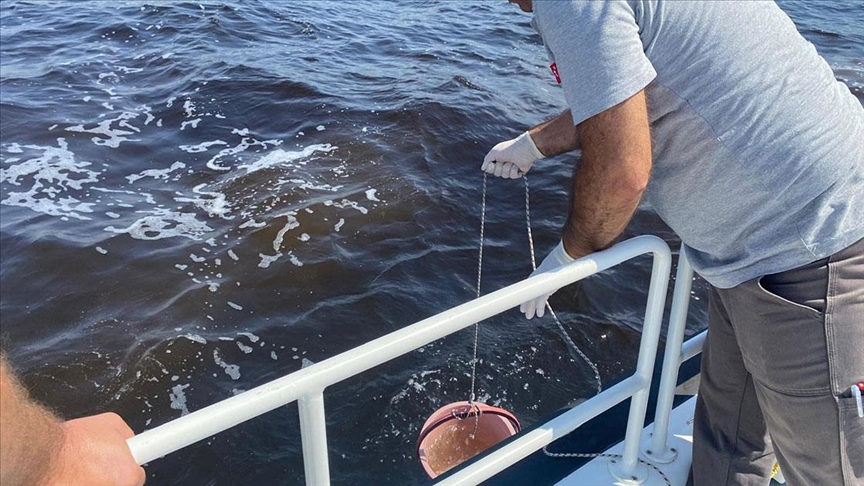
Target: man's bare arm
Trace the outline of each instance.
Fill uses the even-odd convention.
[[[17,381],[4,358],[0,356],[0,436],[0,485],[114,485],[119,486],[144,484],[146,477],[144,470],[137,465],[125,441],[135,434],[117,414],[107,413],[63,422],[55,415],[40,405],[30,400],[26,391]]]
[[[626,101],[588,119],[577,126],[582,150],[582,158],[574,173],[571,210],[562,237],[565,251],[575,259],[611,245],[624,229],[637,208],[650,177],[651,165],[651,143],[645,96],[642,90]]]
[[[552,157],[573,150],[580,148],[579,143],[579,135],[577,127],[573,123],[571,110],[569,109],[556,117],[531,128],[528,132],[532,139],[542,154],[547,157]]]
[[[61,421],[48,410],[29,401],[27,393],[14,377],[4,358],[0,356],[0,432],[0,485],[28,485],[44,483],[49,471],[51,458],[59,453],[63,441],[64,435]]]

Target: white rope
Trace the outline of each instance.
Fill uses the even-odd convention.
[[[547,456],[555,458],[588,458],[607,457],[614,460],[610,461],[614,464],[616,459],[620,459],[624,457],[620,454],[600,453],[561,453],[549,452],[545,446],[543,451]],[[671,481],[659,467],[638,457],[637,461],[655,470],[663,480],[667,486],[672,486]]]
[[[476,371],[479,336],[479,322],[474,324],[473,354],[471,362],[471,383],[469,405],[474,411],[474,426],[473,431],[468,437],[473,440],[476,437],[481,411],[480,407],[475,403],[476,395]],[[476,291],[477,298],[481,297],[482,268],[486,214],[486,201],[487,173],[484,172],[483,177],[480,228],[477,280]],[[466,414],[465,418],[461,418],[452,410],[451,415],[459,420],[466,418],[471,414]]]
[[[482,190],[480,228],[476,292],[477,299],[481,296],[483,253],[485,241],[486,203],[488,174],[484,172]],[[549,303],[547,301],[546,305],[567,344],[590,366],[594,373],[598,395],[602,390],[602,384],[598,368],[582,351],[573,341],[570,337]],[[469,405],[476,409],[475,418],[475,434],[479,420],[479,407],[475,404],[476,398],[476,368],[478,360],[479,334],[479,323],[475,323],[474,327],[473,350],[471,364],[471,381]],[[536,270],[536,262],[530,216],[530,193],[527,176],[523,177],[525,184],[525,202],[526,222],[532,270]],[[471,438],[475,437],[472,432]]]
[[[588,364],[594,373],[596,383],[597,395],[602,391],[602,384],[598,368],[572,340],[559,319],[548,301],[545,305],[565,340],[572,350],[578,354],[584,362]],[[531,260],[532,270],[536,270],[536,261],[530,216],[530,206],[529,185],[527,175],[523,177],[525,184],[525,204],[526,222]],[[484,193],[485,191],[485,179],[484,181]]]
[[[475,323],[474,328],[473,354],[471,364],[471,385],[469,405],[474,409],[475,424],[473,433],[469,437],[475,439],[481,413],[479,406],[475,404],[476,394],[476,371],[479,336],[479,323]],[[476,296],[481,297],[482,267],[486,216],[487,173],[484,172],[483,177],[478,264]],[[566,342],[594,372],[598,395],[602,390],[602,384],[598,368],[581,350],[570,337],[551,306],[547,301],[546,306]],[[536,260],[530,216],[530,192],[527,176],[523,176],[525,184],[525,212],[532,270],[536,270]],[[543,447],[543,451],[547,456],[557,458],[586,458],[607,457],[615,459],[624,457],[618,454],[596,453],[555,453],[547,451],[547,447]],[[638,461],[652,468],[658,473],[668,486],[673,486],[667,476],[656,466],[639,458]],[[450,411],[453,417],[462,420],[472,414],[468,413],[463,417],[459,417],[454,411]]]

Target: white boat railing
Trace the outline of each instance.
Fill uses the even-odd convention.
[[[681,363],[693,357],[701,351],[707,331],[701,333],[688,341],[686,347],[682,346],[689,306],[693,277],[693,270],[682,245],[679,257],[670,315],[662,372],[658,392],[658,399],[655,411],[654,430],[650,446],[644,453],[647,459],[655,463],[665,464],[674,461],[679,453],[674,448],[670,448],[667,442],[670,416],[673,403],[675,389]]]
[[[624,480],[642,479],[647,473],[638,461],[640,439],[644,422],[671,269],[671,251],[664,241],[654,236],[638,236],[577,260],[554,271],[535,276],[473,300],[310,366],[141,433],[127,441],[138,464],[144,464],[294,401],[298,402],[306,485],[330,485],[325,409],[322,392],[328,387],[528,301],[647,253],[653,256],[652,270],[636,372],[624,380],[541,426],[519,435],[504,446],[442,480],[438,484],[455,485],[478,484],[538,450],[628,398],[632,398],[626,431],[623,458],[610,470],[616,478]],[[689,353],[696,354],[701,343],[682,354],[681,342],[686,318],[692,270],[681,254],[661,385],[663,409],[658,405],[656,420],[668,424],[672,393],[680,364]],[[655,434],[651,452],[667,458],[665,433],[660,439]]]

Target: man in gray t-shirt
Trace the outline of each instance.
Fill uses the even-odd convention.
[[[534,273],[547,271],[612,244],[626,226],[643,196],[684,242],[683,250],[697,272],[712,285],[709,324],[694,431],[694,478],[696,485],[765,484],[776,456],[790,484],[864,484],[864,419],[857,419],[849,387],[864,380],[864,158],[864,110],[846,86],[835,79],[830,68],[774,2],[702,2],[635,0],[610,2],[510,0],[534,15],[533,25],[542,36],[570,109],[560,116],[492,148],[481,169],[505,178],[521,177],[539,159],[579,148],[583,152],[573,177],[573,199],[561,241]],[[546,297],[520,306],[528,318],[543,315]]]

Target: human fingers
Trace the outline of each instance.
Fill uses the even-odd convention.
[[[482,169],[488,174],[494,175],[495,169],[498,164],[494,161],[490,161],[489,163],[485,165],[485,169]]]
[[[524,313],[526,319],[530,320],[534,317],[535,313],[535,311],[533,301],[529,302],[531,303],[526,304],[526,309]]]
[[[489,173],[490,169],[494,170],[495,160],[495,150],[493,149],[485,156],[483,162],[481,166],[481,171]]]
[[[540,318],[544,316],[545,312],[546,304],[547,298],[548,300],[548,295],[544,295],[544,296],[535,300],[535,307],[536,317]]]
[[[516,179],[522,176],[521,175],[518,165],[512,163],[508,163],[504,173],[508,175],[506,176],[511,179]]]
[[[535,308],[534,299],[524,303],[520,307],[520,309],[528,320],[532,319],[535,314]]]
[[[495,168],[494,175],[497,177],[501,177],[503,172],[504,165],[505,164],[500,162],[495,164]]]

